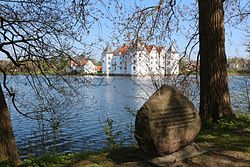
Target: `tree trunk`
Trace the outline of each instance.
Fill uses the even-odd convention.
[[[233,117],[234,115],[231,104],[230,99],[228,85],[227,71],[226,67],[227,63],[225,52],[225,40],[224,19],[223,0],[198,0],[199,8],[199,29],[200,51],[200,114],[202,121],[216,121],[221,118],[228,117]]]
[[[18,153],[14,136],[10,117],[6,102],[4,96],[1,86],[0,84],[0,161],[5,160],[9,160],[11,165],[14,166],[18,166],[16,165],[20,164],[20,161]]]

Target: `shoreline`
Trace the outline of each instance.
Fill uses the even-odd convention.
[[[200,155],[193,157],[174,163],[175,166],[195,166],[199,165],[220,167],[221,166],[230,166],[234,167],[243,166],[248,166],[250,161],[250,113],[243,114],[237,114],[236,119],[223,119],[217,123],[211,123],[203,124],[200,132],[194,141],[200,148],[206,150],[206,152]],[[146,155],[139,149],[137,145],[133,145],[126,147],[120,145],[98,151],[84,151],[80,153],[49,153],[39,157],[30,156],[30,157],[23,160],[21,167],[30,167],[34,166],[47,167],[52,167],[56,166],[65,167],[71,166],[75,167],[82,166],[87,166],[106,167],[110,166],[119,167],[151,167],[152,164],[148,161],[150,157]],[[0,166],[9,166],[8,161],[0,162]]]
[[[70,76],[104,76],[111,77],[115,76],[126,77],[142,77],[159,76],[163,77],[174,76],[183,76],[187,75],[190,76],[194,76],[198,75],[198,76],[200,75],[193,72],[189,74],[189,73],[170,74],[169,74],[165,76],[161,75],[147,74],[149,75],[137,75],[119,74],[108,74],[110,75],[102,74],[98,74],[100,73],[94,74],[77,74],[57,73],[47,73],[45,72],[44,74],[40,73],[23,73],[17,72],[15,73],[6,73],[6,75],[53,75]],[[250,72],[227,72],[228,76],[250,76]],[[0,75],[3,75],[2,71],[1,73],[0,71]]]

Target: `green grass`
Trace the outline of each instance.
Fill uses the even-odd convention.
[[[98,155],[98,159],[99,158],[103,156],[103,153],[101,152],[84,152],[86,153],[76,154],[69,153],[69,154],[51,155],[47,155],[40,158],[32,158],[24,160],[22,165],[20,166],[25,167],[35,167],[37,166],[42,167],[53,166],[57,167],[64,166],[64,167],[71,166],[76,163],[83,160],[91,159],[97,155]],[[98,161],[100,160],[96,159],[97,162],[100,162]]]
[[[142,154],[138,148],[134,147],[129,147],[127,148],[122,148],[110,150],[104,150],[97,152],[92,152],[74,153],[55,155],[48,155],[38,158],[31,158],[23,160],[23,165],[22,163],[21,167],[70,167],[76,165],[74,164],[79,164],[79,166],[104,166],[109,166],[110,163],[111,167],[114,163],[120,163],[128,161],[135,161],[142,160],[140,155]]]
[[[238,114],[236,119],[223,119],[221,120],[217,123],[203,124],[202,129],[199,134],[196,140],[194,141],[196,142],[204,146],[204,145],[208,145],[213,148],[229,150],[238,151],[242,151],[250,153],[250,114]]]
[[[228,75],[250,75],[250,71],[246,71],[234,70],[227,70]]]

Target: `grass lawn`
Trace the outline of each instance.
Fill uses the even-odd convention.
[[[188,166],[193,167],[212,166],[210,167],[219,166],[236,166],[234,167],[243,166],[250,166],[250,114],[239,114],[237,119],[231,120],[222,120],[218,123],[204,124],[202,129],[195,141],[201,148],[206,150],[207,152],[201,155],[187,159],[182,162],[177,162],[171,166]],[[111,166],[120,167],[149,167],[153,165],[145,160],[145,155],[135,146],[133,147],[119,148],[111,150],[105,150],[97,152],[85,152],[77,154],[74,153],[57,155],[48,155],[37,158],[31,158],[23,160],[22,167],[113,167]],[[8,166],[8,163],[2,162],[0,166]]]

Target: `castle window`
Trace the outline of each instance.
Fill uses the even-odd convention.
[[[133,66],[133,70],[136,70],[136,68],[137,67]]]

